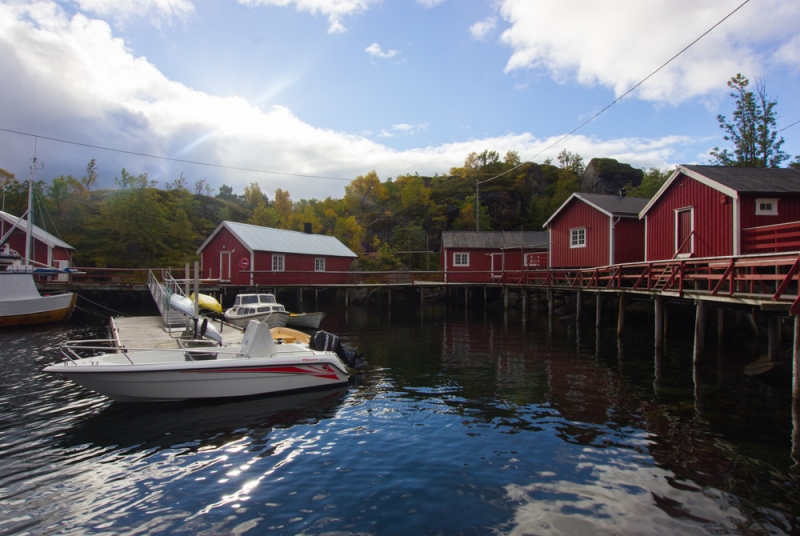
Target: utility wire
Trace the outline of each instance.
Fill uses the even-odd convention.
[[[211,167],[215,168],[258,173],[307,178],[344,181],[350,182],[350,179],[336,177],[322,176],[288,173],[258,169],[229,166],[218,164],[161,156],[95,145],[50,137],[13,130],[0,127],[0,131],[62,143],[97,149],[107,151],[168,161]]]
[[[619,97],[581,124],[532,157],[528,161],[523,162],[512,168],[500,174],[480,182],[482,184],[500,177],[520,167],[525,164],[530,163],[535,158],[557,145],[603,113],[632,92],[657,73],[682,54],[739,10],[751,0],[745,0],[745,1],[676,54]]]
[[[800,123],[800,120],[799,120],[777,131],[778,132],[782,132],[782,131],[787,129],[799,123]]]

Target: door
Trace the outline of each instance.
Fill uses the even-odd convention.
[[[62,270],[69,268],[70,260],[55,260],[55,267]],[[67,282],[69,279],[69,274],[65,273],[59,273],[55,279],[56,281],[61,282]]]
[[[694,237],[692,236],[693,226],[693,210],[690,209],[676,211],[676,257],[689,257],[693,252]]]
[[[496,254],[491,254],[492,274],[492,279],[499,279],[502,277],[503,265],[503,255],[495,253]]]
[[[230,269],[231,271],[230,261],[231,255],[229,251],[220,252],[220,281],[230,281]]]

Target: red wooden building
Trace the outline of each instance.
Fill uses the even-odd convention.
[[[601,266],[631,262],[644,261],[644,223],[637,217],[647,203],[648,199],[585,193],[573,193],[545,223],[544,227],[549,229],[550,239],[550,257],[549,268],[579,268]]]
[[[686,257],[707,257],[800,250],[800,174],[800,170],[779,168],[754,168],[687,165],[679,166],[641,212],[640,217],[645,221],[646,235],[645,259],[649,261]]]
[[[236,285],[325,284],[334,284],[344,282],[346,278],[341,272],[347,272],[357,255],[334,237],[258,226],[227,221],[223,221],[196,252],[201,256],[202,277],[229,282]]]
[[[72,267],[72,256],[75,249],[55,236],[34,225],[32,230],[33,242],[33,247],[31,251],[31,259],[37,265],[44,265],[59,268]],[[26,251],[25,243],[27,220],[20,221],[16,216],[0,211],[0,237],[5,236],[12,228],[14,229],[6,243],[10,249],[16,251],[23,257]],[[65,279],[69,276],[65,274],[56,277]]]
[[[504,272],[547,267],[548,232],[509,232],[445,231],[442,235],[441,264],[445,273],[445,282],[465,282],[486,283],[500,280]]]

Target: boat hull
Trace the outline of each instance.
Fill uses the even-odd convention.
[[[27,300],[17,300],[10,304],[0,303],[0,327],[5,326],[31,325],[66,321],[70,319],[74,310],[78,294],[69,293],[52,296],[44,296]]]
[[[322,312],[314,312],[310,313],[291,314],[287,321],[286,326],[291,327],[299,327],[311,329],[318,329],[321,322],[325,316],[326,313]]]
[[[348,383],[349,375],[346,369],[332,361],[317,359],[301,360],[272,359],[248,359],[246,363],[236,362],[197,362],[185,367],[142,367],[153,369],[137,371],[135,366],[78,366],[66,363],[46,367],[43,371],[59,374],[81,386],[117,401],[136,402],[181,401],[180,400],[241,397],[317,389],[342,385]]]

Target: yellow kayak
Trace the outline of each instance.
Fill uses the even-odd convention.
[[[222,314],[223,310],[221,305],[214,297],[200,293],[198,295],[198,303],[199,307],[205,309]],[[194,301],[194,292],[189,297],[190,300]]]

